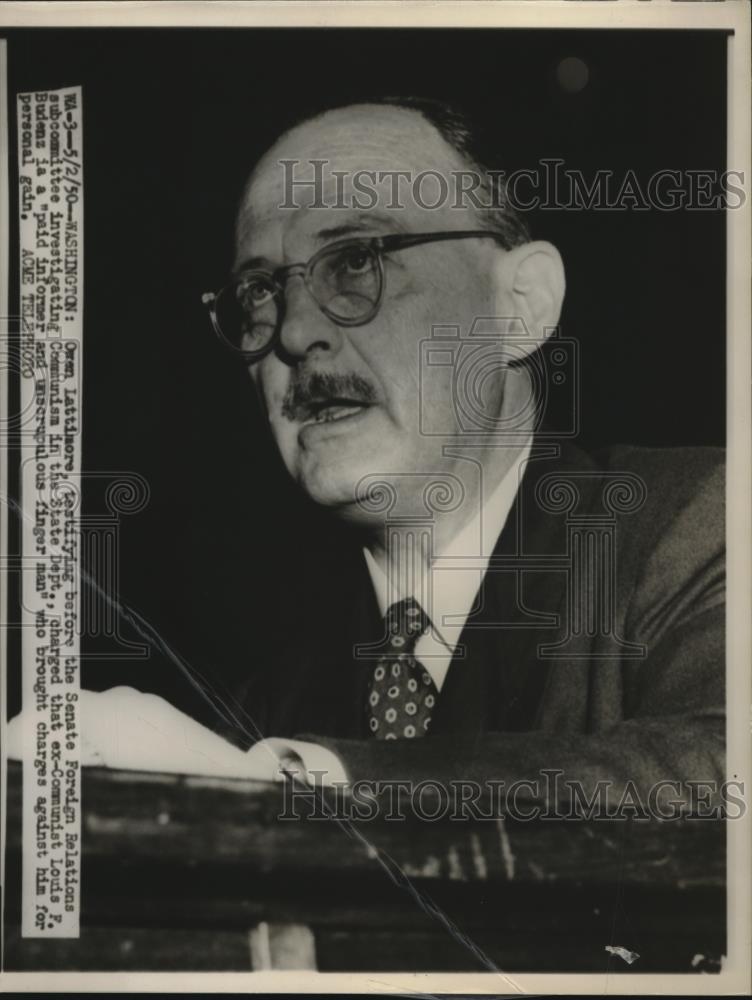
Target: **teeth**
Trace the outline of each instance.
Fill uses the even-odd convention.
[[[329,422],[342,419],[358,413],[362,410],[362,406],[346,406],[334,405],[326,407],[318,412],[314,419],[316,423]]]

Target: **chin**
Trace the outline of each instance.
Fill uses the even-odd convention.
[[[361,477],[350,470],[346,472],[339,468],[330,468],[320,465],[313,469],[302,469],[296,478],[299,486],[312,502],[320,506],[330,508],[339,508],[345,506],[355,506],[356,500],[357,483]]]
[[[379,480],[388,480],[388,473],[378,473],[385,465],[369,455],[365,462],[362,455],[357,463],[319,463],[313,468],[303,469],[298,477],[299,486],[315,504],[329,509],[338,517],[351,522],[363,523],[371,521],[377,511],[382,514],[381,503],[385,496],[376,486],[373,504],[362,502],[366,487]]]

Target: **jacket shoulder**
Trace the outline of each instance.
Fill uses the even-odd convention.
[[[723,483],[725,471],[725,449],[718,447],[642,447],[622,444],[594,453],[601,466],[611,471],[630,471],[645,478],[646,483],[652,483],[654,490],[665,490],[678,491],[682,495],[690,496],[707,487],[723,492]]]
[[[622,445],[618,445],[597,454],[601,467],[611,473],[626,472],[642,481],[644,502],[636,520],[640,523],[653,525],[650,534],[660,534],[680,520],[685,524],[704,522],[705,529],[724,528],[725,474],[725,449],[714,447],[686,447],[650,448]]]
[[[655,637],[671,626],[723,603],[725,538],[725,453],[723,449],[706,447],[668,448],[644,448],[618,446],[604,455],[604,466],[614,472],[628,472],[640,478],[644,486],[644,501],[639,509],[621,518],[618,529],[621,570],[632,583],[631,617],[637,632]]]

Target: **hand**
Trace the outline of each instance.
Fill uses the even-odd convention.
[[[103,692],[81,691],[76,705],[77,729],[81,736],[80,760],[83,766],[103,766],[121,769],[271,780],[271,764],[259,760],[255,766],[245,753],[174,707],[163,698],[121,685]],[[11,758],[22,759],[33,758],[36,747],[36,711],[24,711],[10,722],[8,730],[8,753]]]

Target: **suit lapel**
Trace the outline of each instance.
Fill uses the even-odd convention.
[[[536,488],[546,474],[595,468],[589,457],[571,445],[551,445],[534,443],[522,483],[497,544],[472,611],[461,634],[459,644],[443,686],[434,719],[433,733],[478,733],[488,729],[499,731],[522,731],[535,728],[552,661],[538,658],[538,645],[559,640],[565,627],[566,570],[552,567],[556,557],[566,556],[567,538],[566,515],[543,510],[536,496]],[[528,568],[523,571],[505,566],[504,559],[525,560]],[[537,562],[539,569],[529,568]]]

